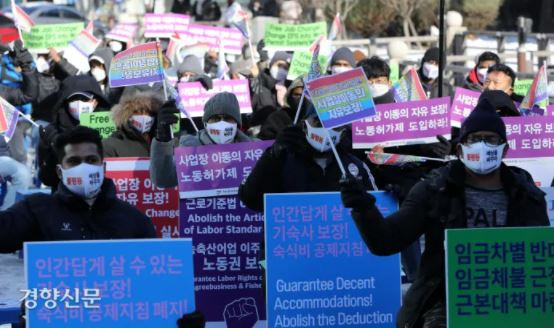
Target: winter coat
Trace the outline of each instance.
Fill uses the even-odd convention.
[[[445,228],[467,228],[465,201],[465,168],[462,162],[457,160],[451,162],[446,166],[431,172],[426,178],[415,185],[397,212],[384,218],[373,204],[363,211],[352,211],[353,218],[364,241],[373,254],[384,256],[400,252],[425,233],[426,244],[416,279],[406,294],[403,304],[397,318],[397,327],[422,327],[422,314],[440,300],[445,301],[445,253],[444,248]],[[501,179],[508,201],[507,226],[512,227],[535,226],[549,226],[544,194],[534,183],[530,175],[525,170],[501,164]]]
[[[196,21],[219,21],[221,17],[221,10],[217,2],[213,0],[203,0],[201,7],[201,11],[200,16],[196,11],[198,1],[195,2],[192,8],[192,12],[194,16]]]
[[[0,85],[0,96],[4,98],[7,102],[15,106],[26,104],[34,101],[38,96],[39,91],[38,82],[35,73],[37,71],[33,70],[21,72],[22,80],[21,88],[12,88],[4,85]]]
[[[259,211],[263,211],[265,193],[310,192],[319,192],[338,191],[342,174],[337,162],[330,152],[326,154],[329,160],[325,169],[318,165],[314,159],[315,151],[300,155],[283,150],[277,153],[273,145],[264,152],[245,182],[239,189],[239,198],[248,208]],[[366,165],[356,157],[337,148],[339,155],[346,170],[363,182],[365,187],[369,190],[375,189],[372,176]]]
[[[109,137],[103,140],[104,157],[150,157],[150,144],[148,140],[144,138],[144,136],[127,124],[125,124],[116,131]]]
[[[72,193],[62,183],[54,194],[34,194],[20,201],[5,211],[0,212],[0,253],[10,253],[22,248],[24,242],[35,241],[46,241],[108,239],[128,239],[155,238],[156,234],[151,220],[133,206],[117,198],[115,186],[111,180],[106,179],[103,184],[100,193],[92,205],[87,204],[84,199]]]
[[[114,55],[111,49],[107,47],[98,47],[89,57],[89,62],[92,57],[97,57],[102,59],[106,74],[106,78],[102,84],[98,83],[102,91],[105,98],[112,104],[118,103],[121,97],[124,90],[125,89],[121,87],[117,88],[110,88],[108,81],[108,75],[110,68],[111,62],[114,56]],[[92,76],[90,72],[88,74]]]
[[[178,183],[176,169],[174,159],[174,141],[166,142],[162,142],[154,138],[151,145],[150,176],[155,186],[162,188],[169,188],[177,186]],[[208,145],[214,144],[205,129],[201,129],[196,135],[186,135],[181,137],[179,141],[179,146],[184,146],[184,147]],[[235,139],[233,143],[250,142],[258,140],[245,135],[242,131],[238,130]]]
[[[59,180],[55,168],[58,161],[53,147],[53,143],[58,134],[75,127],[80,123],[68,113],[66,106],[66,99],[75,92],[86,92],[94,94],[99,103],[94,112],[100,111],[109,107],[109,103],[104,97],[96,81],[91,76],[71,76],[64,80],[58,93],[58,98],[55,107],[56,111],[53,123],[45,128],[45,132],[41,134],[41,138],[39,142],[37,155],[39,164],[39,179],[46,185],[50,187],[57,187]]]
[[[482,92],[483,88],[482,84],[479,82],[476,70],[476,68],[473,68],[469,73],[464,82],[463,87],[463,88],[468,89],[473,91]]]

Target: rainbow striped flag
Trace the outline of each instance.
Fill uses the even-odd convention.
[[[413,68],[403,76],[401,80],[393,85],[393,88],[396,102],[405,102],[422,100],[426,100],[427,97],[415,68]]]
[[[328,40],[335,40],[341,31],[342,29],[342,25],[340,17],[340,13],[337,13],[331,25],[330,32],[329,30],[328,36]]]
[[[5,139],[6,143],[10,141],[14,134],[17,124],[19,117],[20,112],[13,106],[0,96],[0,133]]]
[[[380,165],[394,165],[399,166],[407,163],[422,162],[428,161],[428,160],[444,162],[449,161],[445,159],[424,157],[410,155],[406,155],[385,153],[381,153],[369,152],[367,157],[373,164]]]
[[[523,116],[544,115],[546,109],[549,104],[548,88],[548,84],[545,65],[540,67],[540,68],[532,83],[532,84],[527,94],[523,100],[520,106],[520,111]]]

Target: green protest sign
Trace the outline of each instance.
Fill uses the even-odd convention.
[[[111,117],[111,112],[107,111],[100,111],[102,112],[85,113],[81,114],[80,119],[80,124],[94,129],[98,131],[103,139],[108,138],[112,133],[116,131],[116,127]],[[176,122],[178,123],[172,126],[173,133],[179,132],[180,128],[180,122]]]
[[[22,36],[24,41],[25,47],[32,50],[46,52],[50,48],[62,49],[68,46],[69,42],[75,38],[84,28],[84,25],[81,21],[76,23],[50,24],[37,25],[33,26],[30,33],[22,32]]]
[[[94,129],[98,131],[102,137],[104,139],[110,136],[116,129],[115,125],[111,117],[111,113],[108,111],[101,111],[103,112],[84,113],[80,115],[80,124]]]
[[[392,84],[393,84],[397,83],[400,79],[399,65],[398,61],[394,60],[389,61],[390,71],[389,79]]]
[[[286,24],[268,24],[266,27],[264,39],[266,47],[272,47],[279,48],[279,50],[285,50],[306,49],[321,35],[327,35],[327,27],[325,22],[317,22],[319,23],[299,24],[292,25]]]
[[[310,69],[312,58],[312,53],[308,51],[295,51],[293,55],[287,78],[287,79],[292,80],[296,79],[299,76],[304,75],[308,73]],[[318,57],[321,69],[324,73],[327,67],[327,56],[320,54]]]
[[[446,231],[447,303],[447,315],[448,327],[554,327],[554,227],[529,227],[521,228],[454,229]]]
[[[528,92],[532,84],[533,80],[531,79],[526,79],[522,80],[516,79],[514,86],[514,93],[525,96]]]

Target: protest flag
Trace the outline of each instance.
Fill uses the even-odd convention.
[[[399,103],[404,102],[423,100],[427,100],[427,97],[415,68],[412,68],[404,75],[400,81],[393,85],[395,101]]]
[[[177,90],[172,84],[166,82],[166,85],[171,98],[173,98],[175,101],[176,106],[179,110],[182,113],[189,119],[192,125],[196,132],[198,132],[199,131],[193,119],[185,107]]]
[[[232,17],[231,22],[231,26],[232,26],[239,30],[244,37],[248,42],[252,61],[253,65],[256,65],[254,57],[254,54],[250,36],[248,25],[248,14],[239,6]]]
[[[540,67],[539,71],[533,80],[532,84],[527,94],[523,100],[520,106],[520,111],[523,116],[536,115],[544,115],[545,110],[549,104],[548,88],[548,84],[545,66],[544,64]]]
[[[340,13],[337,13],[331,25],[330,32],[329,30],[328,36],[328,40],[334,40],[339,36],[342,31],[342,23],[340,17]]]
[[[85,28],[70,42],[70,46],[71,45],[76,49],[84,56],[88,58],[97,48],[101,44],[101,40],[97,39],[94,35]]]
[[[402,165],[407,163],[424,162],[429,160],[436,161],[444,162],[448,160],[438,158],[434,158],[415,156],[409,155],[393,154],[387,153],[367,152],[368,158],[373,164],[380,165]]]
[[[169,58],[172,63],[175,63],[178,47],[180,46],[181,40],[181,39],[178,33],[176,33],[169,38],[169,42],[166,51],[166,56]]]
[[[88,24],[85,29],[89,34],[93,35],[94,28],[94,24],[92,20],[88,23]]]
[[[225,76],[229,71],[230,70],[227,64],[224,51],[222,38],[220,38],[220,44],[218,58],[218,65],[216,77],[221,80],[225,79]]]
[[[321,67],[319,61],[319,52],[321,48],[321,43],[325,37],[324,34],[316,39],[309,49],[312,53],[312,58],[309,71],[306,80],[306,82],[317,78],[321,76]],[[294,125],[296,125],[299,119],[300,110],[302,106],[304,99],[306,93],[305,88],[296,111],[294,122]]]
[[[20,113],[18,110],[4,99],[0,97],[0,134],[2,134],[6,142],[6,143],[10,141],[14,134],[16,128]],[[32,124],[36,125],[33,121],[23,116],[23,118],[29,120]]]
[[[158,42],[151,42],[132,47],[117,54],[113,57],[108,74],[110,87],[120,87],[136,85],[141,85],[156,82],[164,82],[164,73],[160,48]]]
[[[30,34],[32,28],[35,24],[33,21],[22,8],[15,4],[15,0],[11,0],[11,5],[12,13],[14,22],[19,31],[20,39],[23,40],[21,32],[22,30]]]

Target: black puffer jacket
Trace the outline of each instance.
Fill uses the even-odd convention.
[[[399,211],[384,219],[375,206],[368,207],[364,212],[352,211],[352,215],[360,233],[372,253],[379,255],[390,255],[400,252],[423,234],[426,238],[426,244],[417,276],[415,281],[406,294],[402,307],[398,315],[397,327],[421,327],[423,313],[441,299],[445,300],[445,270],[444,231],[448,228],[467,228],[464,197],[465,167],[460,161],[452,161],[447,166],[433,171],[422,181],[415,185],[403,203]],[[519,168],[501,165],[501,178],[508,200],[507,225],[511,227],[536,226],[548,226],[549,222],[547,214],[544,193],[535,186],[529,173]]]
[[[115,185],[108,178],[103,184],[100,193],[91,207],[82,198],[72,193],[61,183],[54,195],[41,194],[34,194],[17,203],[5,211],[0,212],[0,253],[8,253],[21,249],[24,242],[33,241],[86,240],[99,239],[126,239],[155,238],[156,236],[152,221],[134,207],[116,197]]]
[[[39,92],[38,81],[36,75],[36,70],[31,70],[21,71],[22,81],[22,88],[12,88],[4,85],[0,85],[0,96],[4,98],[7,102],[15,106],[26,104],[34,101],[38,96]]]

